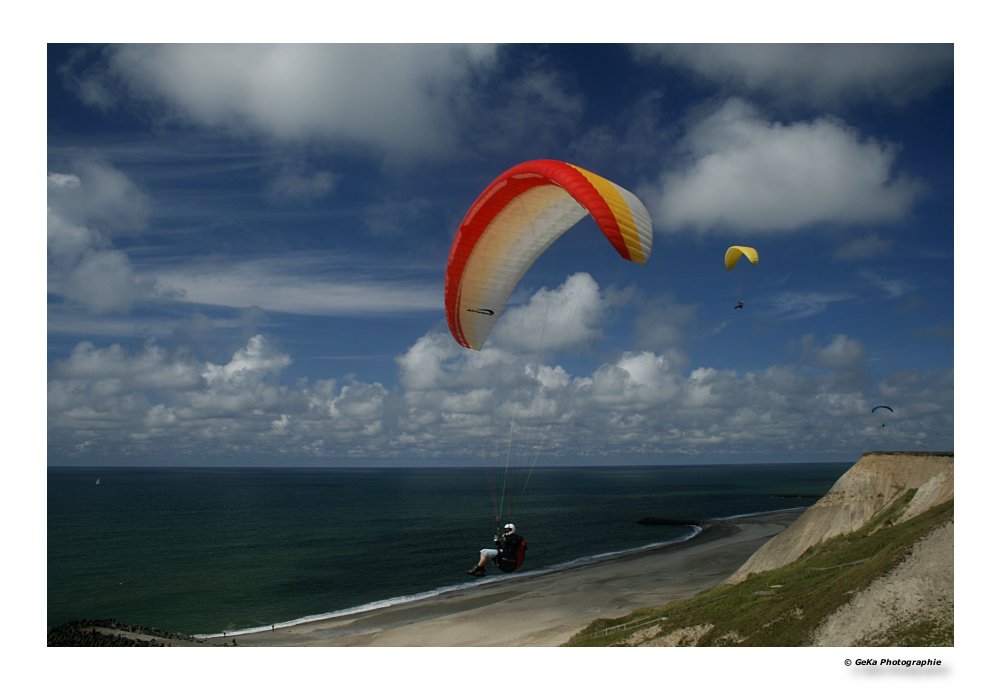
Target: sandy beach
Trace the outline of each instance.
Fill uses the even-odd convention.
[[[241,646],[440,647],[481,646],[559,646],[596,618],[615,618],[638,608],[686,597],[722,582],[765,542],[783,530],[799,516],[802,511],[785,511],[709,524],[692,540],[639,553],[620,556],[558,572],[482,581],[481,586],[376,610],[261,632],[230,636]]]

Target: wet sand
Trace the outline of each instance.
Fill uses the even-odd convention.
[[[554,573],[483,579],[481,586],[380,609],[268,631],[231,636],[240,646],[437,647],[535,646],[548,647],[561,645],[596,618],[616,618],[639,608],[690,596],[719,583],[739,568],[759,547],[794,521],[802,511],[786,511],[704,525],[702,532],[689,541],[639,553],[620,556]]]

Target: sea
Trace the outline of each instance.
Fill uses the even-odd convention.
[[[483,584],[491,580],[560,569],[691,538],[701,528],[691,525],[639,524],[642,517],[694,521],[808,507],[825,494],[851,463],[673,466],[517,468],[500,473],[482,468],[372,469],[49,468],[47,474],[47,607],[49,628],[72,620],[109,618],[178,633],[209,636],[264,629],[373,609]],[[498,520],[514,522],[528,544],[524,568],[510,576],[491,567],[486,578],[472,578],[465,572],[477,562],[479,548],[491,546]]]

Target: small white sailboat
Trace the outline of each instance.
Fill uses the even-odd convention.
[[[100,482],[100,478],[98,478],[95,483],[95,485],[100,485],[101,481]]]

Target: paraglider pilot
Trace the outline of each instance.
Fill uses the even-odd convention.
[[[512,572],[521,566],[524,554],[524,539],[516,533],[514,524],[506,523],[501,531],[499,528],[493,538],[495,548],[485,548],[480,551],[480,558],[476,566],[469,570],[467,574],[479,577],[485,575],[485,567],[488,561],[492,559],[502,571]]]
[[[735,305],[734,309],[741,309],[741,311],[744,307],[744,303],[742,299],[739,299],[737,304]]]

